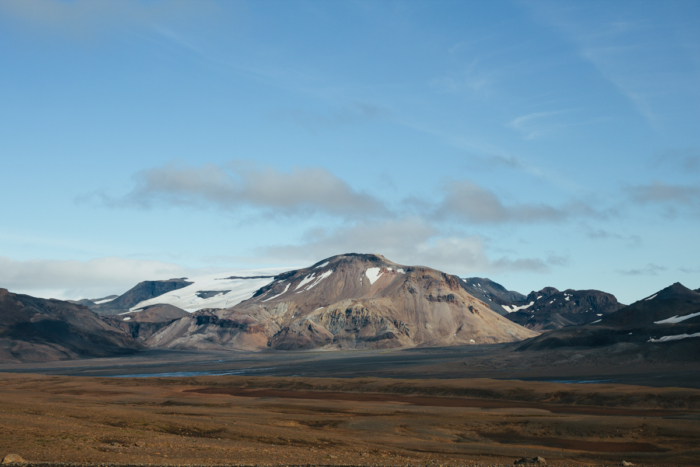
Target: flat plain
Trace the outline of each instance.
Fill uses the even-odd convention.
[[[482,349],[467,350],[328,353],[290,353],[254,354],[161,352],[127,358],[101,359],[19,366],[3,365],[0,381],[0,454],[15,452],[34,462],[97,462],[167,464],[339,464],[349,465],[510,464],[522,457],[543,456],[549,465],[618,465],[624,460],[640,465],[700,465],[700,391],[690,375],[698,375],[696,365],[636,368],[632,365],[578,367],[578,379],[588,384],[565,384],[551,380],[571,377],[577,369],[549,364],[549,371],[519,368],[519,360],[509,361],[507,352],[497,359],[500,347]],[[525,381],[515,378],[521,374],[539,375],[540,381]],[[631,384],[645,376],[656,386]],[[673,387],[673,374],[682,387]]]

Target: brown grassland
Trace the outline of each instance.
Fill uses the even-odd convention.
[[[700,390],[644,387],[614,384],[565,384],[484,379],[418,380],[371,378],[317,378],[228,376],[181,378],[104,378],[0,373],[0,457],[12,451],[33,462],[96,462],[170,464],[415,464],[511,464],[520,457],[543,456],[549,465],[618,465],[624,460],[640,465],[700,465]]]

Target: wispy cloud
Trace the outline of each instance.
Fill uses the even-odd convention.
[[[629,101],[638,114],[644,117],[653,128],[660,129],[661,121],[652,103],[656,97],[668,93],[668,89],[676,84],[685,87],[684,82],[688,73],[675,74],[659,65],[664,61],[664,55],[673,52],[662,48],[669,42],[664,40],[666,31],[664,27],[657,24],[653,26],[638,18],[634,9],[624,8],[603,8],[603,4],[589,3],[545,2],[526,2],[537,18],[559,31],[568,40],[576,44],[580,57],[585,60],[624,97]]]
[[[212,205],[225,210],[235,211],[243,207],[253,207],[273,215],[294,216],[313,214],[323,214],[351,218],[364,218],[389,213],[382,202],[370,195],[353,189],[345,182],[323,168],[294,168],[289,173],[270,168],[259,168],[251,164],[238,162],[220,166],[211,164],[195,167],[174,163],[138,172],[134,176],[136,186],[132,191],[121,197],[112,197],[102,194],[96,196],[107,206],[134,206],[149,208],[155,205],[192,206],[203,206]]]
[[[635,247],[641,245],[641,237],[637,235],[623,235],[602,229],[589,229],[586,234],[587,237],[594,240],[617,240],[626,242],[628,246]]]
[[[670,184],[660,181],[655,181],[651,183],[629,186],[625,188],[633,202],[640,205],[658,205],[664,207],[666,215],[670,217],[676,216],[680,210],[685,210],[695,215],[700,215],[700,186],[696,185],[688,185]]]
[[[656,166],[669,166],[675,169],[685,172],[696,172],[700,171],[700,147],[689,147],[687,148],[678,148],[668,149],[657,154],[654,158],[653,165]]]
[[[438,191],[443,197],[436,202],[410,197],[399,202],[399,207],[391,207],[391,203],[372,194],[356,190],[343,180],[323,168],[315,167],[297,167],[286,173],[270,167],[262,168],[251,162],[236,161],[222,165],[209,164],[194,166],[173,162],[166,165],[137,172],[134,176],[134,188],[123,196],[111,196],[101,192],[80,196],[78,202],[97,201],[109,207],[132,207],[151,209],[160,206],[191,207],[212,207],[233,212],[250,207],[265,216],[305,216],[317,214],[333,216],[350,221],[370,219],[389,219],[405,216],[407,212],[438,223],[445,221],[464,225],[518,223],[525,224],[558,222],[577,217],[604,217],[585,203],[574,199],[558,206],[541,203],[504,203],[496,193],[469,180],[449,181]]]
[[[482,60],[476,58],[464,67],[461,73],[436,78],[430,81],[429,86],[439,92],[448,93],[460,93],[466,91],[483,98],[487,97],[493,93],[494,85],[501,79],[504,72],[500,70],[489,68],[483,64]]]
[[[343,106],[339,109],[332,112],[326,113],[304,109],[279,109],[271,114],[272,119],[276,120],[287,121],[298,124],[311,130],[326,129],[330,127],[334,127],[362,122],[379,118],[391,117],[391,112],[386,108],[376,104],[368,102],[355,102],[351,104]]]
[[[40,0],[5,0],[0,3],[0,13],[7,18],[11,18],[27,26],[46,32],[59,33],[78,40],[91,39],[96,36],[107,34],[126,26],[137,26],[144,29],[153,30],[155,24],[171,21],[180,21],[189,22],[204,17],[211,19],[215,18],[219,8],[214,1],[206,0],[191,2],[182,0],[145,2],[137,0],[128,0],[97,2],[86,0],[47,2]],[[156,28],[160,34],[168,35],[170,40],[175,40],[185,45],[184,41],[176,34],[161,26]]]
[[[648,263],[645,267],[633,269],[623,270],[616,270],[619,274],[627,276],[637,276],[646,275],[655,276],[662,272],[666,271],[668,269],[666,267],[660,266],[652,263]]]
[[[520,116],[508,122],[507,126],[521,133],[527,140],[531,140],[554,134],[570,127],[581,125],[590,124],[590,121],[572,123],[563,120],[563,116],[574,112],[574,109],[539,112],[535,112]]]
[[[521,203],[509,205],[504,204],[495,193],[470,181],[464,180],[449,182],[444,189],[445,195],[443,199],[433,210],[431,216],[437,219],[452,219],[476,224],[517,223],[538,223],[559,222],[574,216],[592,216],[596,214],[592,208],[580,202],[569,203],[565,206],[555,207],[544,203],[536,204]]]

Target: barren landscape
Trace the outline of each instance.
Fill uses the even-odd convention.
[[[499,379],[516,377],[518,364],[505,358],[509,351],[498,346],[471,346],[470,350],[450,348],[403,351],[305,352],[255,354],[160,352],[131,357],[58,362],[47,365],[2,365],[1,370],[35,373],[0,373],[0,451],[16,452],[31,462],[100,462],[164,464],[412,464],[511,464],[520,458],[541,456],[551,465],[619,465],[623,460],[640,465],[697,465],[700,460],[700,390],[694,380],[683,384],[682,374],[699,374],[697,365],[642,367],[623,366],[578,368],[578,380],[610,382],[579,384]],[[527,370],[529,376],[553,380],[557,378],[555,371]],[[612,382],[631,381],[644,376],[659,388]],[[208,373],[218,376],[168,377],[124,377],[130,375],[200,375]],[[673,373],[686,388],[670,387]],[[503,364],[486,367],[495,357],[503,356]],[[317,376],[248,376],[297,373]],[[363,366],[369,372],[391,377],[361,376]],[[101,374],[121,377],[74,376]],[[585,378],[596,369],[599,375]]]

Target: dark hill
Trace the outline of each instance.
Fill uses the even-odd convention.
[[[501,305],[508,312],[504,315],[509,319],[527,328],[538,330],[550,330],[570,326],[575,326],[590,323],[610,314],[624,307],[624,305],[619,303],[614,295],[596,290],[576,290],[568,289],[562,292],[552,287],[547,287],[537,292],[532,292],[522,300]]]
[[[619,327],[642,326],[651,325],[655,322],[662,321],[677,316],[685,316],[700,311],[700,293],[689,289],[678,282],[646,298],[636,302],[614,314],[604,317],[600,324]]]
[[[0,362],[25,362],[59,360],[92,357],[109,357],[128,354],[139,351],[142,347],[127,334],[104,323],[98,316],[86,307],[60,300],[35,298],[31,296],[11,293],[4,289],[0,289]]]
[[[600,318],[589,324],[575,327],[568,327],[548,332],[524,342],[518,346],[517,350],[548,350],[565,347],[572,348],[589,348],[624,347],[627,353],[637,352],[641,358],[652,349],[655,354],[663,354],[671,361],[682,361],[697,360],[700,356],[700,293],[690,290],[678,283],[676,283],[646,298]],[[688,349],[696,349],[690,353],[683,353]]]

